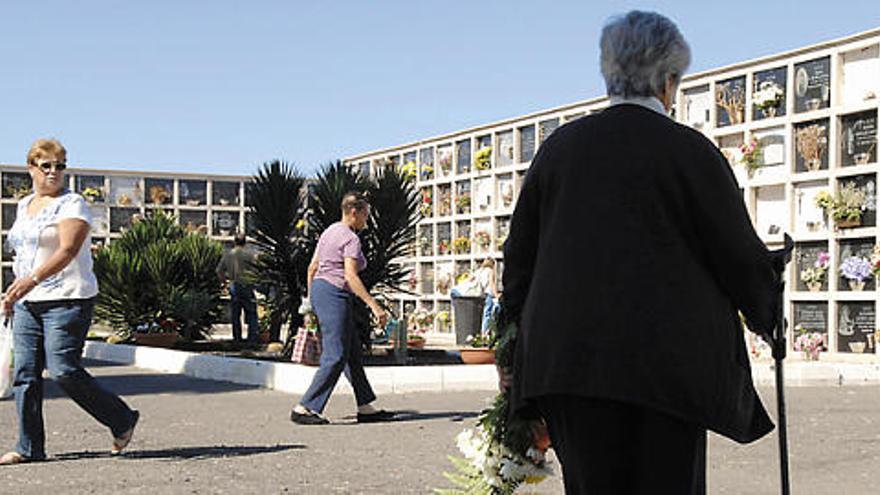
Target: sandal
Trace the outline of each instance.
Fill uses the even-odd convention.
[[[9,465],[20,464],[28,462],[30,459],[26,457],[15,451],[10,451],[0,456],[0,465]]]
[[[133,436],[134,431],[139,419],[139,411],[133,411],[133,419],[131,427],[119,437],[114,437],[110,455],[115,456],[120,455],[123,450],[130,442]]]

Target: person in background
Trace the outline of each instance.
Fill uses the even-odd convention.
[[[8,245],[15,253],[13,268],[16,278],[6,291],[2,301],[3,318],[12,317],[14,348],[14,388],[19,424],[17,449],[0,456],[0,466],[46,459],[45,436],[42,408],[44,368],[69,397],[99,422],[109,428],[112,435],[111,455],[119,455],[131,440],[140,414],[128,407],[119,397],[103,388],[82,366],[81,359],[85,339],[92,320],[95,297],[98,293],[97,280],[92,268],[91,243],[91,217],[88,205],[82,196],[67,190],[66,164],[67,152],[61,143],[53,139],[39,139],[32,146],[27,157],[27,167],[33,183],[33,192],[19,201],[15,221],[8,235]]]
[[[235,236],[232,249],[224,253],[216,269],[217,276],[224,282],[229,282],[230,301],[229,306],[233,340],[237,342],[242,340],[241,312],[244,312],[248,332],[247,340],[252,343],[257,343],[259,336],[260,328],[257,314],[254,289],[248,279],[255,261],[255,254],[246,247],[246,236],[242,232]]]
[[[690,48],[672,20],[655,13],[634,11],[608,21],[601,34],[601,68],[609,95],[609,108],[559,127],[541,145],[524,181],[505,244],[502,311],[504,320],[519,323],[510,389],[512,408],[527,417],[543,417],[562,468],[567,494],[703,494],[706,490],[706,429],[740,442],[751,442],[771,432],[773,425],[754,388],[738,310],[746,316],[752,329],[769,335],[774,326],[781,253],[768,251],[754,229],[730,167],[718,148],[697,130],[678,124],[669,115],[681,79],[690,62]]]
[[[498,300],[499,294],[497,286],[495,267],[496,261],[492,258],[486,258],[476,272],[475,277],[478,282],[485,299],[484,307],[481,326],[481,333],[484,335],[488,333],[491,320],[498,306]]]
[[[318,425],[330,423],[321,415],[340,376],[343,372],[354,389],[357,407],[357,421],[361,424],[394,420],[394,412],[375,409],[372,405],[376,398],[362,365],[360,336],[353,319],[353,297],[357,296],[370,308],[380,328],[384,328],[387,322],[387,313],[366,289],[358,274],[367,265],[357,232],[365,228],[370,214],[370,205],[361,193],[350,192],[344,195],[341,205],[342,219],[330,226],[321,234],[308,270],[308,293],[320,327],[323,347],[318,371],[314,375],[311,385],[290,414],[291,421],[304,425]]]

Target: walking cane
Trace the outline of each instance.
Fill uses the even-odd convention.
[[[778,430],[780,465],[782,495],[790,495],[786,417],[786,413],[784,393],[784,384],[783,361],[786,356],[786,338],[787,322],[784,316],[785,265],[790,262],[792,250],[794,245],[791,237],[785,233],[784,240],[784,248],[777,252],[782,255],[781,264],[778,268],[779,281],[776,322],[771,336],[772,354],[774,359],[778,417]]]

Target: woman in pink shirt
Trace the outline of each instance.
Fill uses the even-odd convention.
[[[357,231],[364,229],[370,214],[370,206],[361,193],[346,193],[341,204],[342,219],[327,228],[320,237],[308,270],[308,290],[312,306],[318,318],[321,330],[323,348],[319,367],[308,390],[291,412],[291,420],[296,423],[307,425],[330,423],[321,415],[340,375],[343,371],[354,389],[358,409],[357,418],[358,423],[387,421],[393,419],[394,413],[376,409],[371,404],[376,397],[367,379],[361,360],[359,334],[354,324],[352,306],[353,296],[357,296],[369,306],[380,326],[384,327],[388,315],[366,289],[358,274],[366,265]]]

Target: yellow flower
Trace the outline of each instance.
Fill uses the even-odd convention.
[[[301,219],[296,223],[295,228],[298,230],[303,230],[306,226],[307,224],[305,220],[303,219]]]

